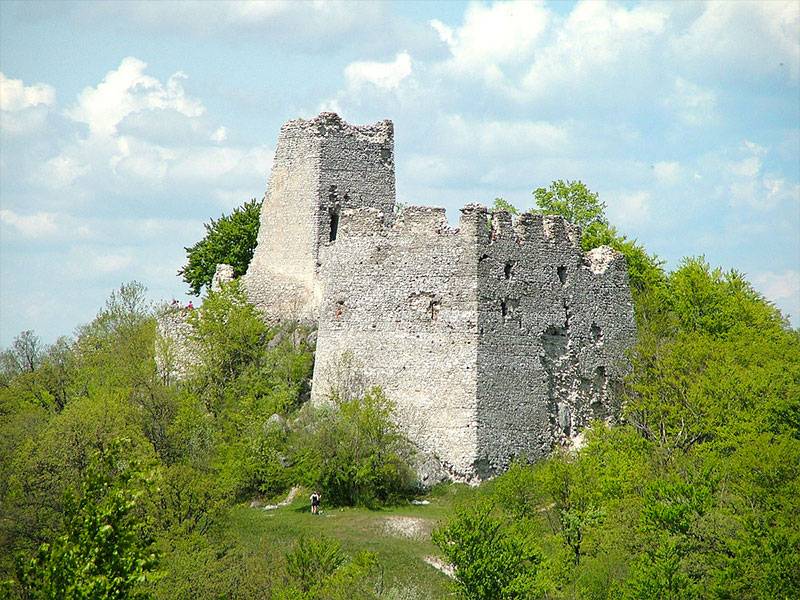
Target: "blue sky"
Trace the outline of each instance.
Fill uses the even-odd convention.
[[[703,254],[713,265],[740,270],[800,326],[800,4],[796,2],[505,2],[501,3],[133,2],[0,2],[0,347],[22,330],[32,329],[49,342],[91,319],[114,288],[135,278],[148,286],[152,299],[187,298],[177,272],[185,259],[184,249],[203,236],[203,223],[264,192],[279,126],[286,120],[333,109],[355,124],[390,118],[395,122],[397,185],[400,202],[446,206],[452,220],[462,205],[502,196],[522,208],[532,207],[531,191],[556,179],[580,179],[602,195],[611,221],[675,267],[683,256]]]

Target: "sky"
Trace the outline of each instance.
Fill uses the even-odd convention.
[[[580,180],[599,193],[611,222],[675,269],[683,257],[703,255],[711,265],[743,272],[756,288],[800,325],[800,2],[281,2],[266,2],[0,2],[0,347],[8,345],[21,330],[31,329],[48,343],[92,319],[113,290],[132,279],[146,284],[151,299],[187,299],[187,287],[176,273],[185,262],[185,249],[203,237],[205,223],[264,193],[279,129],[284,121],[332,110],[353,124],[393,119],[398,201],[446,207],[453,222],[464,204],[502,197],[524,210],[533,207],[532,190],[556,179]]]

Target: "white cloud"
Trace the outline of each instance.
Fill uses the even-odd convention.
[[[4,209],[0,211],[0,221],[12,226],[24,236],[32,238],[38,238],[48,236],[54,234],[58,229],[54,213],[40,212],[25,215],[19,214],[11,210]]]
[[[110,253],[93,257],[91,262],[93,268],[103,273],[109,273],[121,271],[133,263],[133,259],[130,255]]]
[[[742,146],[745,150],[753,154],[758,156],[765,155],[768,149],[756,143],[747,140],[743,140]]]
[[[735,176],[749,178],[755,177],[761,171],[762,161],[758,156],[751,156],[738,161],[731,162],[729,166],[729,171]]]
[[[613,73],[635,73],[639,64],[657,46],[659,37],[665,30],[668,14],[663,6],[649,4],[639,5],[629,10],[619,5],[604,2],[582,1],[575,6],[563,24],[553,32],[554,41],[537,52],[533,64],[524,79],[524,87],[530,94],[543,95],[557,91],[560,87],[579,88],[584,85],[591,86],[590,81],[602,84]]]
[[[768,299],[772,301],[783,311],[790,314],[795,326],[800,326],[800,271],[793,269],[788,269],[781,272],[768,271],[754,275],[752,279],[754,286]]]
[[[449,46],[453,46],[456,42],[453,29],[437,19],[432,19],[429,23],[437,33],[440,40],[447,44]]]
[[[165,84],[143,73],[147,63],[133,57],[125,57],[118,68],[107,73],[103,81],[95,87],[86,87],[80,95],[76,105],[67,110],[67,114],[74,120],[88,124],[92,134],[106,136],[115,135],[117,126],[127,115],[145,109],[171,109],[190,117],[202,115],[206,108],[198,101],[187,97],[182,84],[187,75],[180,72],[174,73]]]
[[[634,227],[639,226],[648,221],[650,213],[651,194],[647,191],[640,190],[631,192],[622,192],[607,195],[608,199],[608,210],[611,222],[616,223],[623,227]]]
[[[466,174],[465,170],[457,165],[455,157],[437,153],[433,154],[411,153],[405,157],[401,158],[401,163],[398,168],[408,173],[410,177],[413,177],[416,184],[441,184],[452,177],[462,177]]]
[[[497,155],[534,152],[545,153],[549,156],[563,154],[571,144],[571,138],[568,126],[544,121],[522,120],[487,120],[469,119],[457,114],[444,116],[442,129],[449,144],[454,148],[469,149],[470,154],[489,155]]]
[[[299,48],[306,52],[329,52],[344,45],[363,43],[364,39],[379,40],[385,37],[392,24],[386,16],[387,11],[381,2],[361,2],[356,9],[351,2],[339,0],[300,2],[288,0],[231,0],[220,2],[193,0],[156,2],[141,0],[130,0],[114,4],[95,2],[81,4],[77,10],[81,18],[93,24],[101,23],[104,28],[115,27],[126,31],[132,27],[158,33],[167,32],[171,35],[188,33],[204,39],[222,37],[239,41],[245,36],[256,37],[259,45],[273,43],[282,48]]]
[[[667,185],[674,185],[680,182],[683,177],[682,168],[679,162],[669,161],[662,161],[660,162],[656,162],[653,167],[655,179],[660,183]]]
[[[39,105],[45,105],[50,106],[55,103],[55,92],[54,88],[48,85],[40,83],[29,86],[25,86],[22,80],[12,79],[8,78],[0,71],[0,109],[4,111],[19,111],[31,107]]]
[[[109,194],[138,197],[146,190],[149,198],[171,188],[183,190],[203,188],[211,197],[224,190],[239,190],[249,184],[255,187],[247,196],[257,195],[271,164],[272,150],[263,146],[228,146],[229,129],[211,122],[202,103],[188,96],[183,87],[186,76],[178,72],[163,82],[147,74],[145,62],[129,56],[122,60],[118,68],[109,71],[98,85],[84,88],[73,106],[65,112],[67,118],[89,125],[89,135],[71,137],[58,144],[58,154],[40,161],[26,177],[33,186],[69,193],[72,203],[79,197],[86,205]]]
[[[54,189],[59,189],[68,187],[81,177],[87,175],[91,170],[91,166],[82,162],[76,157],[65,154],[62,154],[46,161],[42,166],[38,174],[45,186]]]
[[[746,1],[716,1],[704,3],[701,15],[693,21],[686,31],[676,35],[672,43],[676,58],[689,68],[706,73],[712,77],[728,76],[740,80],[743,76],[753,75],[778,74],[784,78],[796,82],[800,73],[800,46],[797,33],[800,28],[800,4],[796,0]]]
[[[739,179],[730,184],[729,189],[732,205],[746,205],[761,210],[768,210],[773,209],[779,205],[786,203],[800,204],[800,185],[788,183],[784,178],[772,176],[757,176]]]
[[[169,178],[177,184],[195,184],[200,183],[213,184],[222,180],[230,179],[234,182],[240,181],[243,176],[249,176],[256,173],[265,175],[271,164],[272,152],[268,147],[260,146],[252,148],[226,147],[198,147],[177,150],[169,165]],[[239,203],[244,202],[248,198],[242,198]]]
[[[211,134],[210,139],[215,142],[220,143],[224,142],[227,138],[228,132],[227,128],[220,126]]]
[[[765,296],[775,301],[792,298],[796,300],[800,301],[800,271],[790,269],[780,273],[768,272],[757,274],[753,279],[757,286]]]
[[[471,3],[467,8],[462,25],[454,30],[436,19],[430,22],[442,41],[449,46],[452,56],[446,65],[446,69],[453,69],[460,74],[472,75],[476,74],[490,81],[502,79],[502,69],[505,65],[523,62],[529,58],[537,42],[547,26],[551,16],[542,2],[496,2],[490,5]]]
[[[791,205],[800,206],[800,184],[787,181],[786,177],[765,169],[764,165],[769,156],[769,149],[758,144],[745,140],[736,152],[741,158],[724,160],[720,163],[727,178],[727,190],[731,206],[745,206],[759,210],[771,210],[783,205]]]
[[[357,88],[368,83],[384,90],[396,89],[402,81],[412,73],[412,63],[410,55],[406,52],[397,53],[394,61],[388,62],[374,62],[364,61],[351,63],[345,69],[345,77],[350,87]]]
[[[716,95],[712,90],[706,89],[678,76],[674,82],[672,94],[665,100],[665,105],[674,112],[679,119],[686,124],[693,126],[704,126],[717,119],[716,108]]]
[[[20,135],[30,135],[38,132],[42,130],[47,120],[49,109],[46,105],[40,104],[26,109],[15,111],[0,111],[0,130],[3,134]]]

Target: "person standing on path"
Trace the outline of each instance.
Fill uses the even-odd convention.
[[[315,515],[319,513],[319,508],[321,497],[318,491],[314,491],[310,496],[311,504],[311,513]]]

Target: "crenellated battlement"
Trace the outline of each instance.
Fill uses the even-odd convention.
[[[535,243],[565,245],[580,251],[581,228],[566,221],[562,216],[524,213],[515,218],[507,211],[492,211],[480,204],[469,204],[462,209],[458,228],[449,227],[445,208],[426,206],[406,206],[398,217],[390,221],[384,212],[370,207],[359,207],[346,210],[342,213],[339,224],[339,236],[428,236],[459,235],[466,239],[474,240],[477,245],[504,242],[513,243],[519,246]]]
[[[280,137],[292,137],[299,136],[319,138],[327,138],[334,134],[351,137],[362,140],[380,144],[393,142],[394,129],[392,121],[386,120],[367,125],[353,125],[346,122],[337,114],[332,112],[323,112],[311,119],[299,119],[291,120],[283,124],[280,131]]]

